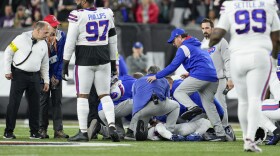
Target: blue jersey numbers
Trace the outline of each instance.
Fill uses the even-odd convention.
[[[266,31],[266,14],[265,10],[261,9],[254,9],[256,10],[252,10],[252,14],[250,15],[249,11],[245,10],[240,10],[235,13],[235,22],[240,25],[244,25],[246,27],[243,29],[236,29],[237,34],[241,34],[248,33],[251,28],[252,28],[253,31],[258,33],[262,33]],[[255,23],[250,23],[250,19],[251,17],[253,21],[260,24],[256,25]],[[262,26],[259,26],[260,25]]]
[[[95,22],[97,21],[88,22],[86,25],[86,30],[88,34],[92,35],[94,36],[88,36],[85,38],[89,41],[97,41],[99,38],[99,42],[100,41],[106,40],[106,35],[108,31],[109,21],[110,20],[101,20],[103,21]],[[100,37],[99,35],[100,27],[103,27],[104,28],[102,33]]]

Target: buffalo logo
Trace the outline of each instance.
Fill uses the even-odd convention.
[[[207,50],[210,55],[215,52],[216,48],[217,47],[211,47]]]

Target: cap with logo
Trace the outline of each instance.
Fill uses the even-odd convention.
[[[172,43],[175,38],[180,35],[185,34],[185,30],[180,28],[178,28],[174,29],[171,33],[171,35],[167,42],[170,43]]]
[[[59,25],[60,23],[54,15],[47,15],[44,19],[44,21],[48,22],[52,27],[55,27]]]

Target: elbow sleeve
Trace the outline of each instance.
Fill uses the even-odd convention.
[[[109,44],[110,56],[110,60],[116,60],[117,58],[118,49],[117,48],[117,35],[116,35],[109,37]]]

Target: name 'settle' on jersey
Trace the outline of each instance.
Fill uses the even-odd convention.
[[[88,16],[89,20],[93,20],[102,19],[106,19],[106,17],[105,13],[94,13],[92,14],[88,14]]]
[[[243,0],[242,2],[238,2],[234,3],[234,5],[235,9],[252,8],[261,8],[265,7],[265,3],[262,1],[249,1],[244,3]]]

